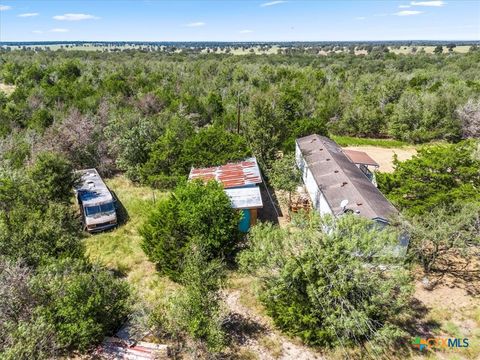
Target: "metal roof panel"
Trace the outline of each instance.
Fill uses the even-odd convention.
[[[379,167],[379,164],[366,153],[362,151],[350,150],[343,149],[344,154],[354,163],[357,164],[369,165]]]
[[[230,199],[232,203],[232,207],[235,209],[245,209],[262,208],[263,204],[260,189],[257,185],[252,187],[234,188],[225,189],[225,192]]]
[[[197,179],[210,180],[214,179],[222,183],[225,189],[261,183],[262,179],[256,158],[252,157],[240,162],[230,163],[216,167],[200,168],[192,168],[189,175],[189,180]]]

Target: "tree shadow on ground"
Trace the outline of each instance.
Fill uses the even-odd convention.
[[[425,338],[429,338],[433,337],[433,331],[439,328],[441,324],[436,321],[426,319],[429,310],[422,302],[415,298],[413,298],[410,303],[410,307],[412,311],[412,315],[410,319],[406,322],[405,326],[405,330],[413,337],[419,336]]]
[[[431,283],[431,288],[434,289],[438,285],[444,284],[450,287],[456,287],[465,290],[468,295],[475,297],[480,295],[480,249],[476,250],[473,250],[469,257],[462,257],[453,255],[438,262],[433,270],[427,275]]]
[[[229,344],[234,345],[242,345],[246,343],[249,339],[255,338],[264,333],[267,329],[265,326],[249,319],[238,313],[230,312],[222,324],[223,329],[227,335],[227,340]]]
[[[112,193],[116,201],[116,208],[117,220],[118,226],[122,226],[128,222],[130,218],[127,210],[119,198],[114,191],[110,190]]]

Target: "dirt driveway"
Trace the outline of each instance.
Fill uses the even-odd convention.
[[[343,149],[351,150],[362,151],[366,153],[376,161],[380,166],[378,171],[383,172],[393,172],[393,158],[394,154],[397,154],[399,160],[404,161],[411,158],[412,156],[416,154],[416,149],[413,147],[391,148],[386,148],[371,146],[350,146]]]

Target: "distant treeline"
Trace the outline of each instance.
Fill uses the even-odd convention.
[[[368,55],[360,56],[344,53],[321,56],[294,53],[264,56],[250,55],[237,57],[226,54],[197,54],[146,52],[136,50],[114,53],[75,51],[14,51],[1,53],[0,62],[0,82],[15,85],[15,90],[8,96],[0,92],[0,152],[2,159],[19,168],[42,150],[51,150],[62,153],[77,167],[98,167],[104,171],[126,171],[131,179],[161,186],[171,186],[180,178],[184,178],[191,166],[213,165],[254,153],[266,167],[281,152],[291,152],[296,137],[314,133],[380,138],[393,138],[414,143],[442,140],[456,142],[464,137],[479,137],[480,51],[474,49],[467,53],[399,55],[373,48]]]
[[[63,45],[74,45],[78,46],[87,45],[110,46],[174,46],[179,48],[202,47],[200,48],[211,47],[241,47],[264,46],[295,47],[308,47],[343,46],[347,47],[354,46],[432,46],[452,44],[459,46],[465,46],[480,45],[480,41],[476,40],[401,40],[395,41],[302,41],[280,42],[186,42],[164,41],[155,42],[147,41],[37,41],[15,42],[0,42],[0,46],[40,46]]]

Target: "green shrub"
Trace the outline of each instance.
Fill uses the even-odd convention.
[[[80,239],[80,232],[81,226],[70,206],[51,202],[47,202],[44,208],[38,210],[20,203],[8,212],[0,212],[0,253],[11,259],[20,259],[30,266],[37,266],[52,258],[71,257],[83,257],[84,249]]]
[[[64,349],[73,350],[86,350],[93,344],[100,342],[105,335],[113,335],[115,331],[125,321],[130,309],[129,290],[127,283],[123,280],[115,278],[112,273],[100,267],[93,266],[81,260],[67,260],[56,261],[42,268],[36,277],[34,287],[39,294],[42,305],[37,311],[45,317],[55,330],[58,345]]]
[[[178,166],[178,173],[188,173],[191,167],[199,167],[220,165],[237,160],[241,160],[250,155],[246,141],[242,136],[229,132],[218,126],[211,126],[202,129],[194,136],[186,141],[183,146],[181,155]]]
[[[330,347],[362,344],[388,328],[394,328],[397,332],[387,332],[396,335],[383,340],[387,342],[395,341],[402,332],[400,322],[407,317],[411,288],[408,272],[401,267],[401,259],[394,257],[393,248],[397,242],[397,234],[390,229],[379,230],[368,220],[349,215],[335,220],[331,218],[296,221],[301,227],[280,228],[269,224],[261,224],[254,227],[250,234],[250,248],[239,255],[242,268],[259,276],[262,287],[260,298],[276,325],[285,332],[300,337],[306,344]],[[326,233],[320,229],[330,229]]]
[[[140,171],[143,181],[156,186],[165,187],[176,182],[178,178],[187,175],[192,167],[197,167],[221,165],[233,161],[243,159],[250,155],[245,139],[241,136],[229,132],[218,126],[211,126],[203,128],[196,134],[186,120],[178,119],[166,131],[153,146],[149,156],[149,160],[142,166]]]
[[[438,271],[444,272],[449,270],[450,266],[452,254],[455,254],[455,258],[464,258],[468,263],[474,254],[471,250],[480,244],[480,203],[465,203],[454,203],[447,206],[436,207],[429,212],[420,215],[416,215],[402,221],[405,230],[410,236],[409,253],[413,260],[419,262],[423,267],[425,272]]]
[[[123,322],[128,314],[130,306],[129,288],[124,280],[116,279],[109,271],[97,266],[93,266],[86,261],[73,259],[53,260],[49,263],[40,267],[34,272],[20,261],[14,262],[0,258],[0,332],[0,358],[17,359],[45,359],[59,356],[73,350],[86,350],[99,343],[105,335],[112,335]]]
[[[69,203],[72,197],[73,191],[73,186],[76,180],[73,165],[67,160],[59,154],[48,152],[43,152],[38,155],[34,164],[29,170],[29,176],[35,184],[36,188],[36,196],[42,198],[38,201],[48,202],[46,201],[56,201],[64,203]]]
[[[230,200],[219,183],[212,181],[205,184],[198,181],[194,181],[178,186],[168,198],[160,201],[144,225],[139,229],[143,239],[142,246],[149,259],[155,263],[160,273],[165,274],[174,280],[179,280],[185,258],[192,243],[199,243],[206,253],[207,259],[222,258],[230,255],[235,247],[239,238],[238,225],[240,218],[240,214],[232,208]]]
[[[180,338],[187,336],[196,341],[200,349],[204,347],[210,352],[215,353],[221,350],[225,344],[225,336],[222,326],[221,296],[219,291],[225,278],[224,265],[218,260],[207,261],[206,252],[202,250],[201,245],[196,244],[189,248],[189,254],[186,258],[185,263],[181,277],[181,281],[184,286],[176,291],[167,301],[162,303],[153,313],[151,317],[152,324],[159,331]]]
[[[437,207],[448,206],[459,201],[480,202],[480,171],[480,159],[476,159],[474,155],[478,142],[472,141],[464,141],[457,144],[445,144],[425,147],[419,150],[417,155],[410,159],[403,162],[394,159],[395,170],[392,174],[381,173],[377,175],[380,190],[399,208],[410,215],[418,215],[428,213]]]

